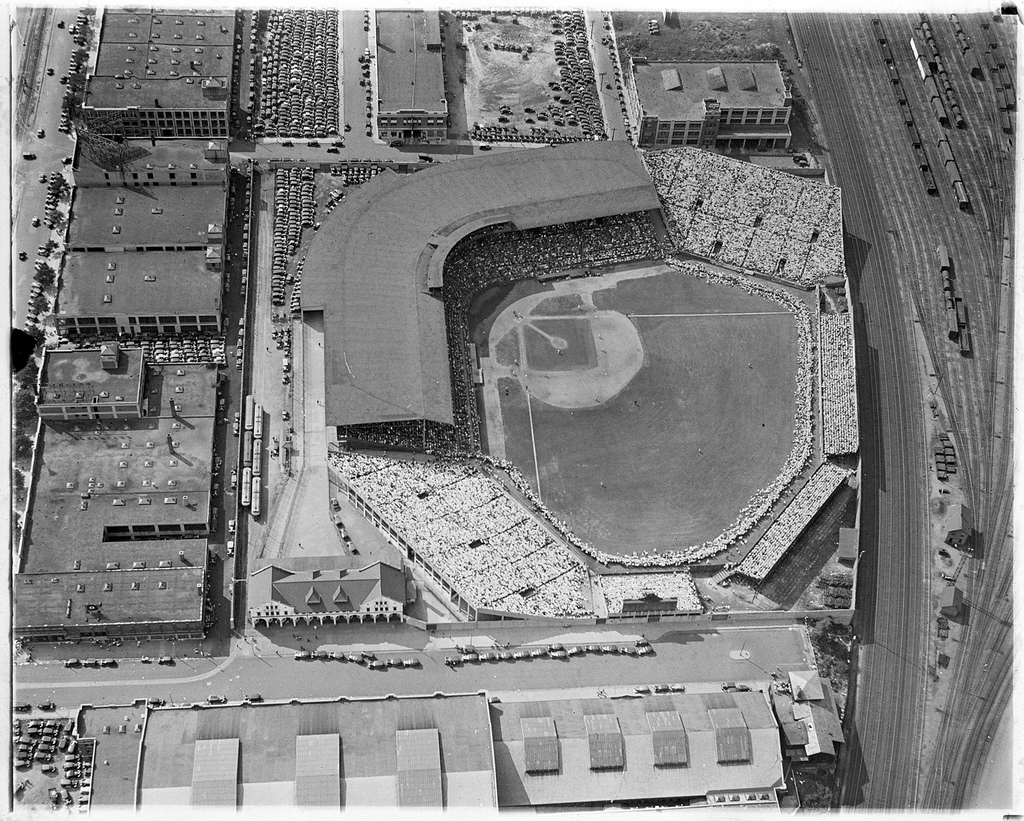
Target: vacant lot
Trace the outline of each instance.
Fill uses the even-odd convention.
[[[507,456],[539,490],[546,505],[571,524],[577,534],[608,553],[673,549],[710,540],[731,523],[753,494],[776,477],[791,449],[794,410],[796,334],[793,319],[775,304],[726,286],[712,285],[676,273],[629,280],[593,294],[594,308],[627,314],[639,332],[644,351],[644,366],[621,392],[594,408],[557,409],[525,393],[518,378],[501,378],[499,392]],[[530,373],[530,383],[544,376]]]
[[[566,136],[579,136],[582,132],[580,127],[554,125],[553,117],[545,121],[536,119],[539,112],[559,111],[561,104],[556,98],[561,92],[549,88],[549,82],[559,82],[560,74],[554,51],[555,36],[548,15],[518,16],[506,12],[463,21],[462,40],[464,44],[465,110],[468,127],[505,125],[527,134],[533,126],[543,126]],[[518,45],[522,50],[517,52],[494,47],[499,44]],[[501,114],[501,106],[509,106],[511,114]]]

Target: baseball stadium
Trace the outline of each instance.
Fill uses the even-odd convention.
[[[622,142],[594,142],[469,158],[407,175],[384,172],[362,186],[325,222],[306,255],[302,312],[323,317],[326,419],[341,444],[331,467],[352,501],[410,560],[421,564],[469,617],[499,613],[562,617],[614,614],[639,588],[694,611],[702,607],[688,570],[694,566],[762,581],[850,473],[849,455],[857,451],[856,394],[850,314],[837,312],[822,287],[844,281],[842,217],[839,189],[689,147],[642,153]]]

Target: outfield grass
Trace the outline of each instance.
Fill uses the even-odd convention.
[[[753,494],[776,477],[791,449],[794,411],[796,332],[792,316],[778,313],[778,305],[727,286],[711,285],[676,273],[629,281],[594,295],[597,307],[639,314],[718,314],[740,312],[771,312],[765,315],[634,318],[646,352],[644,366],[628,386],[613,399],[595,408],[570,410],[554,408],[532,398],[532,416],[542,499],[583,538],[609,553],[672,549],[712,539],[731,523]],[[533,484],[536,477],[527,397],[516,380],[503,379],[498,383],[508,457]]]

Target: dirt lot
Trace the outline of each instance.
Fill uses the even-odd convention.
[[[817,147],[821,142],[811,113],[806,104],[809,91],[796,56],[787,18],[784,14],[757,13],[743,14],[680,14],[666,18],[661,12],[617,12],[612,16],[624,68],[628,56],[643,56],[651,60],[708,61],[777,60],[787,83],[793,91],[794,109],[791,121],[794,148],[801,150]],[[659,22],[659,35],[649,34],[648,23],[651,19]]]
[[[462,21],[463,65],[466,120],[470,129],[473,125],[513,127],[526,134],[534,126],[544,126],[566,136],[579,136],[582,132],[579,127],[555,125],[553,114],[547,122],[538,120],[535,113],[526,112],[527,107],[550,115],[549,106],[561,107],[556,98],[560,91],[550,89],[547,83],[558,81],[560,75],[554,52],[555,35],[548,15],[514,17],[508,13],[501,13],[494,16]],[[521,51],[496,49],[495,44],[507,44],[519,47]],[[512,113],[503,115],[500,110],[503,105],[512,108]],[[505,124],[498,120],[503,116],[509,120]]]

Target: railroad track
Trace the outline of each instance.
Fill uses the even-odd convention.
[[[818,18],[813,30],[823,54],[806,56],[829,133],[841,122],[844,132],[860,127],[861,145],[867,145],[892,169],[874,178],[880,212],[891,226],[886,235],[872,231],[875,247],[892,243],[902,264],[887,268],[883,275],[903,286],[903,298],[914,301],[938,373],[961,459],[964,486],[983,532],[994,534],[990,543],[1002,548],[1010,514],[1010,472],[1006,452],[1007,390],[991,387],[1009,347],[1009,335],[1000,333],[1000,314],[1008,308],[1001,280],[986,273],[1001,270],[1003,221],[1012,211],[1007,195],[1010,173],[1000,147],[993,147],[993,129],[998,127],[993,94],[980,93],[979,82],[971,78],[941,19],[934,15],[931,21],[966,116],[967,130],[940,129],[926,102],[911,60],[908,39],[918,17],[883,17],[887,36],[917,124],[926,142],[945,136],[951,141],[968,183],[975,213],[960,214],[946,189],[929,199],[913,160],[868,17],[828,17],[826,32]],[[1009,653],[998,648],[1008,646],[1010,550],[998,549],[984,575],[995,578],[993,585],[974,572],[967,598],[992,615],[972,618],[978,638],[961,646],[952,675],[953,684],[934,756],[908,772],[925,775],[902,800],[888,787],[902,777],[893,767],[892,744],[883,756],[865,736],[861,709],[857,713],[857,747],[878,761],[853,767],[844,784],[843,803],[858,803],[857,786],[871,769],[875,772],[863,801],[876,806],[959,806],[971,784],[1009,686]],[[944,241],[959,254],[958,292],[970,306],[976,356],[965,360],[945,336],[941,289],[936,285],[934,247]],[[847,152],[842,139],[834,143],[839,182],[848,189],[843,167]],[[865,700],[879,709],[887,705],[867,686],[857,695],[858,709]],[[922,720],[912,733],[918,758],[924,749]],[[865,463],[877,457],[877,443],[869,440],[865,429]],[[856,78],[841,94],[829,87],[848,77]],[[966,774],[953,785],[943,778],[946,771]],[[858,193],[856,204],[844,197],[848,215],[864,202]],[[994,651],[996,661],[984,672],[984,657]],[[873,401],[870,378],[865,385],[865,403]],[[862,114],[860,123],[851,122],[848,107]],[[869,311],[872,282],[863,283]],[[932,620],[926,600],[922,624]],[[876,596],[876,612],[884,607],[884,597]],[[977,704],[988,705],[984,716],[978,715]]]

